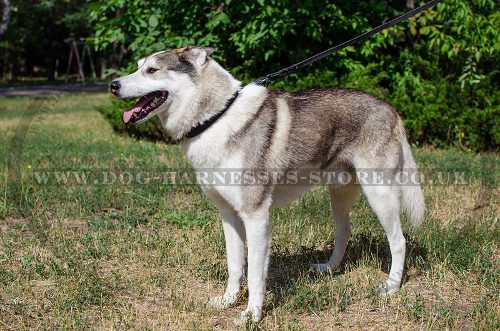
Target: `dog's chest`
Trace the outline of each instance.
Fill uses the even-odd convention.
[[[230,204],[233,208],[239,210],[242,206],[242,187],[235,181],[244,168],[244,152],[240,149],[229,149],[227,143],[233,130],[223,130],[214,126],[205,131],[199,138],[186,141],[183,146],[186,156],[189,160],[197,173],[197,179],[199,184],[210,199],[214,201],[222,198],[225,202]],[[220,121],[219,125],[225,126],[223,120],[228,121],[229,117]],[[229,174],[235,174],[236,176],[232,176]]]
[[[218,169],[226,167],[228,165],[241,167],[241,159],[238,154],[229,153],[228,149],[225,147],[225,143],[221,143],[220,137],[215,137],[213,135],[208,135],[203,139],[199,139],[187,142],[184,144],[184,148],[186,156],[196,170],[207,169]]]

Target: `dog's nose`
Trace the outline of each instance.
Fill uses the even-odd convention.
[[[119,81],[116,80],[111,82],[109,87],[111,92],[116,95],[117,95],[119,90],[121,86],[121,83],[120,85]]]

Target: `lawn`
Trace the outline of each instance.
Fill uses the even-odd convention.
[[[3,106],[0,112],[0,220],[0,329],[151,329],[180,330],[233,329],[232,320],[244,307],[245,299],[236,307],[223,311],[209,310],[205,305],[209,297],[223,293],[227,273],[222,230],[217,211],[196,185],[169,185],[163,181],[129,183],[125,173],[163,173],[173,169],[190,169],[179,146],[154,143],[116,134],[94,107],[109,101],[105,94],[82,94],[42,99],[24,98],[2,99]],[[500,328],[499,247],[498,155],[493,153],[473,154],[454,150],[435,150],[425,147],[415,149],[417,163],[429,172],[460,170],[459,179],[436,185],[426,183],[423,188],[428,208],[423,226],[415,230],[404,223],[408,254],[402,291],[388,297],[378,297],[377,286],[385,279],[390,260],[387,240],[363,196],[358,198],[351,219],[353,233],[342,269],[332,274],[316,275],[309,268],[309,262],[326,260],[333,246],[334,227],[325,190],[318,187],[290,206],[273,213],[273,244],[264,320],[253,328],[267,330],[373,329],[412,330],[468,329],[493,330]],[[53,171],[71,173],[69,183],[58,184]],[[123,175],[121,179],[103,179],[110,172]],[[86,184],[74,176],[90,175]],[[47,173],[49,178],[46,184],[39,180]]]

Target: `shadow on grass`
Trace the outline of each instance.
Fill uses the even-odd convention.
[[[333,249],[333,244],[332,247],[324,250],[317,250],[302,246],[298,253],[292,253],[285,251],[279,251],[279,248],[275,249],[271,257],[268,282],[268,289],[272,291],[274,295],[273,305],[276,307],[281,306],[291,294],[290,290],[298,283],[300,279],[317,280],[327,276],[324,274],[316,272],[311,268],[311,263],[323,263],[327,262]],[[353,235],[349,242],[346,253],[339,269],[333,272],[334,275],[340,275],[344,274],[360,265],[364,261],[374,261],[382,266],[382,271],[388,274],[390,269],[391,257],[389,246],[387,239],[372,232],[366,230]],[[403,276],[403,284],[410,280],[410,275],[406,272],[410,269],[415,267],[427,269],[431,264],[426,262],[428,257],[427,249],[418,242],[413,235],[405,233],[406,247],[405,272]]]

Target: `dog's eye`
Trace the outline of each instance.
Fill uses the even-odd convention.
[[[159,70],[155,68],[150,67],[152,68],[148,68],[147,71],[148,74],[152,74],[156,72],[157,71]]]

